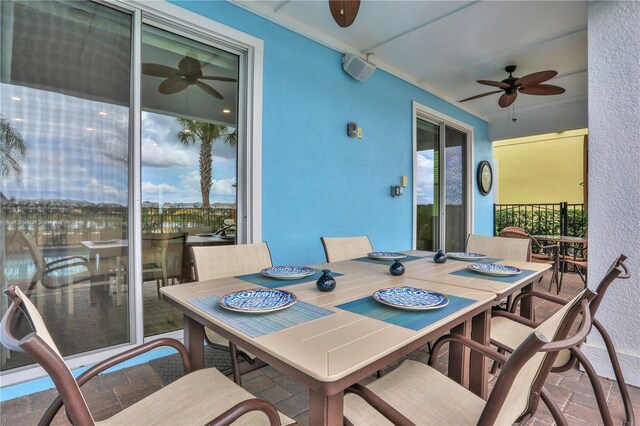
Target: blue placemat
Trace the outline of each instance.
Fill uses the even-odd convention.
[[[501,277],[502,276],[492,276],[486,275],[472,271],[466,268],[449,273],[452,275],[455,275],[482,279],[507,283],[514,283],[533,274],[537,273],[537,271],[529,270],[522,270],[522,273],[517,275]]]
[[[336,306],[338,308],[396,325],[401,326],[416,331],[420,330],[476,302],[476,300],[450,295],[446,295],[449,299],[449,304],[442,308],[432,310],[420,311],[409,311],[396,308],[385,305],[374,300],[372,295]]]
[[[281,330],[330,315],[335,313],[335,312],[300,301],[297,301],[293,306],[279,311],[261,314],[236,312],[224,309],[218,305],[219,296],[208,296],[188,301],[193,305],[249,336],[253,338]]]
[[[390,265],[395,261],[393,260],[380,260],[367,257],[363,257],[359,258],[351,259],[357,261],[373,263],[378,264],[385,264]],[[407,255],[405,258],[399,259],[401,263],[417,260],[422,259],[424,259],[424,257],[415,256],[411,255]]]
[[[260,273],[256,273],[238,276],[234,277],[263,287],[272,288],[280,288],[292,285],[309,282],[315,282],[323,274],[321,270],[317,270],[314,274],[303,278],[292,280],[282,280],[266,277]],[[335,272],[330,272],[330,276],[335,277],[342,276],[343,274]]]
[[[474,263],[484,263],[482,264],[496,263],[503,260],[505,259],[495,258],[484,258],[480,260],[473,260],[448,258],[451,260],[461,261],[465,262]]]

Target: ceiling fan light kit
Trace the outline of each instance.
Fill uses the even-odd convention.
[[[549,70],[532,73],[520,78],[512,76],[516,69],[516,65],[510,65],[505,67],[505,71],[509,73],[509,77],[501,81],[483,80],[477,80],[478,83],[499,88],[499,90],[491,91],[460,100],[459,102],[464,102],[490,95],[500,93],[504,94],[498,99],[498,103],[501,108],[506,108],[513,104],[519,93],[530,95],[556,95],[564,93],[565,89],[558,86],[547,84],[540,84],[549,80],[559,74],[554,70]]]

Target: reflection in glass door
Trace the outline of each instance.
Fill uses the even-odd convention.
[[[150,336],[182,329],[182,315],[160,298],[159,287],[191,281],[193,276],[189,247],[193,245],[226,245],[236,243],[237,133],[239,56],[235,54],[144,24],[142,32],[141,125],[142,185],[142,259],[144,336]]]
[[[438,125],[418,118],[416,125],[417,133],[416,174],[417,208],[417,225],[416,250],[436,251],[440,246],[439,239],[440,232],[439,209],[440,192],[439,187],[439,153],[440,129]]]
[[[468,169],[467,146],[468,134],[436,119],[416,118],[416,151],[415,155],[416,179],[416,249],[432,251],[442,248],[448,251],[464,251],[468,229],[467,167]]]
[[[130,311],[126,277],[127,249],[124,242],[128,226],[131,39],[132,16],[97,3],[51,1],[2,2],[0,6],[2,51],[0,55],[0,81],[2,164],[0,182],[1,216],[0,242],[2,290],[15,284],[34,301],[62,355],[74,355],[130,342]],[[34,363],[26,354],[11,352],[1,345],[0,358],[2,371]],[[17,336],[29,332],[28,324],[24,321],[15,323]],[[7,310],[7,298],[1,295],[0,316]]]

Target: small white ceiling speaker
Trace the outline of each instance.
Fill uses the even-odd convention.
[[[342,59],[343,68],[345,71],[347,73],[356,80],[363,81],[367,80],[376,69],[376,65],[353,54],[345,54]]]

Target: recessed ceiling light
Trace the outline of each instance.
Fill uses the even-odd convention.
[[[229,109],[224,109],[221,111],[225,114],[230,114],[231,112],[231,110]]]
[[[14,121],[18,122],[22,122],[24,120],[21,118],[14,118]]]
[[[85,129],[88,131],[92,131],[95,129],[88,127]]]
[[[11,96],[11,99],[15,101],[20,101],[23,99],[17,96]]]
[[[106,116],[107,114],[106,112],[102,111],[101,112],[100,110],[99,115]]]

